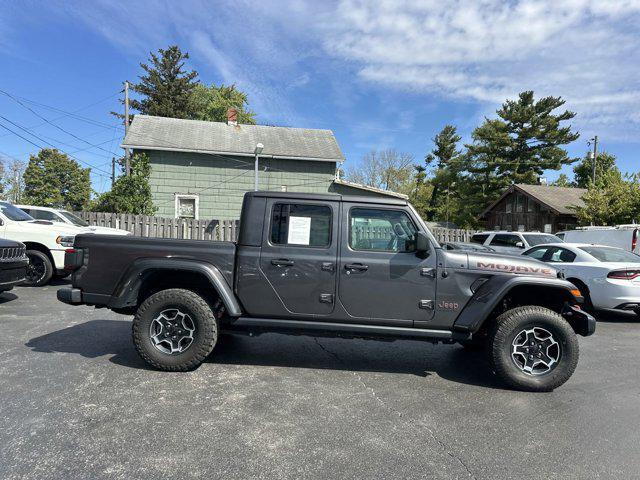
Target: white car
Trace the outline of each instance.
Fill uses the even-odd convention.
[[[563,241],[573,243],[590,243],[621,248],[636,253],[640,254],[640,246],[639,242],[640,230],[639,225],[632,224],[630,225],[620,225],[613,227],[584,227],[574,230],[556,233]]]
[[[85,233],[105,234],[114,235],[131,235],[130,231],[115,228],[96,226],[92,226],[71,212],[64,210],[47,207],[34,206],[28,205],[14,205],[24,211],[36,220],[43,220],[57,223],[61,223],[75,226],[83,229]]]
[[[549,233],[535,232],[497,231],[474,232],[469,242],[489,247],[498,253],[510,255],[520,255],[526,249],[540,244],[544,244],[562,242],[562,240],[554,235]]]
[[[552,264],[554,268],[563,274],[565,278],[575,284],[581,292],[584,298],[585,309],[628,310],[640,315],[640,256],[620,248],[600,245],[577,243],[555,243],[536,246],[524,252],[524,255]]]
[[[64,262],[65,250],[72,247],[75,235],[86,232],[75,226],[35,220],[31,216],[8,202],[0,201],[0,237],[24,243],[27,249],[26,254],[29,259],[25,284],[31,286],[41,286],[47,284],[53,276],[64,277],[68,274],[64,269]]]

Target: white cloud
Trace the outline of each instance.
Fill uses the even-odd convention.
[[[605,127],[608,133],[627,139],[638,135],[640,104],[640,1],[530,0],[507,2],[494,0],[445,2],[434,0],[383,0],[369,3],[345,0],[338,5],[333,23],[324,26],[326,33],[325,48],[331,55],[359,64],[359,76],[366,81],[398,88],[438,94],[450,98],[499,103],[523,90],[532,89],[539,95],[562,95],[579,114],[577,121],[581,127],[593,130]]]

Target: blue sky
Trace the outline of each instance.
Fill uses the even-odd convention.
[[[190,66],[199,72],[201,82],[234,83],[247,92],[260,123],[333,130],[350,165],[374,148],[393,148],[413,154],[419,163],[432,146],[431,138],[448,122],[457,126],[465,141],[484,116],[491,116],[502,101],[530,88],[538,95],[559,95],[567,100],[567,107],[579,113],[572,123],[582,137],[568,148],[572,156],[583,156],[587,140],[597,133],[602,148],[617,156],[622,171],[639,172],[640,125],[640,0],[565,0],[460,2],[381,0],[373,2],[233,1],[138,1],[45,2],[0,0],[0,87],[55,125],[49,124],[12,99],[0,94],[0,122],[39,145],[52,144],[94,167],[92,179],[96,191],[107,189],[111,154],[119,155],[123,130],[109,111],[122,109],[118,101],[123,79],[136,80],[148,52],[176,43],[191,54]],[[27,158],[37,147],[0,128],[0,155],[6,161]],[[38,139],[15,126],[27,127]],[[559,173],[549,172],[550,181]]]

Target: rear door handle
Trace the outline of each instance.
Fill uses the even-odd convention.
[[[369,269],[368,265],[366,265],[359,263],[354,263],[352,264],[345,264],[344,267],[347,271],[365,271]]]
[[[285,259],[273,259],[272,261],[271,259],[271,264],[275,266],[291,266],[295,265],[293,260]]]

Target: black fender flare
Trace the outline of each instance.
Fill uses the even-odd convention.
[[[177,258],[145,258],[135,260],[122,276],[107,307],[114,309],[136,306],[139,291],[147,275],[158,270],[171,271],[185,271],[198,273],[204,275],[209,281],[211,287],[215,289],[230,316],[237,317],[242,314],[242,309],[232,289],[218,268],[212,264]]]
[[[516,287],[527,286],[542,288],[554,290],[564,296],[568,305],[575,305],[578,301],[575,296],[571,293],[576,287],[568,281],[557,278],[506,274],[492,276],[482,284],[467,303],[455,321],[453,327],[454,331],[469,333],[474,333],[478,331],[489,317],[491,313],[505,297],[508,293]]]

